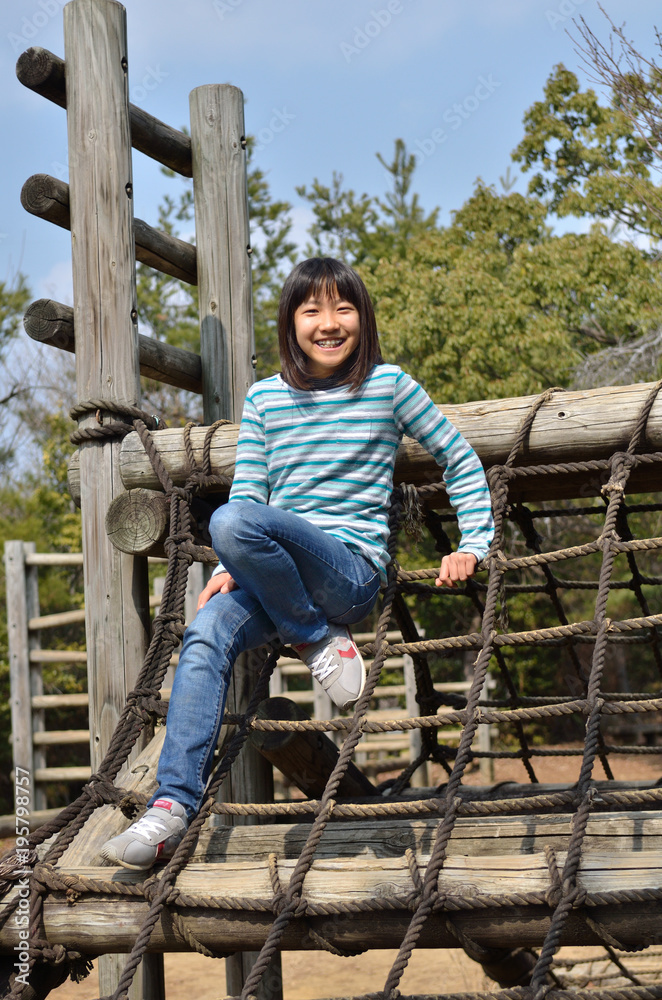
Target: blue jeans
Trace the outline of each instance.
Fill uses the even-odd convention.
[[[216,594],[205,604],[186,631],[170,699],[166,736],[157,771],[158,791],[149,802],[166,795],[183,805],[191,818],[200,806],[211,769],[223,715],[229,681],[236,658],[240,653],[279,638],[285,644],[318,642],[328,634],[328,622],[351,624],[362,620],[373,607],[380,585],[378,571],[364,558],[352,552],[345,544],[297,514],[252,501],[236,501],[217,508],[209,524],[213,547],[239,587],[227,594]]]

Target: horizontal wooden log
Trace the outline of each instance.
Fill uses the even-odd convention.
[[[42,629],[59,627],[67,625],[81,623],[85,621],[85,613],[84,609],[70,611],[57,613],[31,618],[28,621],[28,628],[35,631]]]
[[[89,730],[61,730],[39,731],[33,733],[33,741],[34,745],[42,745],[47,746],[76,744],[89,742]]]
[[[91,773],[91,768],[88,766],[68,766],[63,767],[54,767],[36,768],[34,774],[34,780],[38,782],[78,782],[82,783],[89,780]]]
[[[606,457],[627,447],[641,409],[652,388],[652,383],[572,392],[556,391],[537,413],[529,436],[518,456],[517,465],[576,462]],[[520,426],[536,397],[529,396],[442,406],[442,410],[472,444],[486,468],[504,463]],[[511,500],[543,500],[597,496],[609,474],[589,473],[518,477],[510,482]],[[441,471],[429,454],[415,441],[405,438],[397,454],[395,481],[422,484],[440,481]],[[123,440],[120,458],[120,471],[125,487],[159,489],[159,484],[137,435],[133,432]],[[170,475],[180,485],[189,473],[182,429],[174,428],[154,432],[153,439]],[[215,432],[211,449],[212,472],[233,476],[238,425],[224,425]],[[633,470],[627,488],[631,492],[662,488],[662,465]],[[662,398],[658,398],[651,411],[645,437],[645,448],[662,451]],[[191,436],[196,461],[201,464],[206,427],[193,428]],[[443,495],[434,505],[443,506],[448,503]]]
[[[138,337],[138,356],[141,375],[189,392],[202,393],[202,366],[199,354],[176,347],[140,333]],[[71,306],[49,299],[38,299],[28,306],[22,321],[26,332],[32,339],[75,355],[76,350],[74,334],[74,312]],[[82,566],[82,555],[72,554],[72,562],[57,562],[57,553],[52,553],[53,562],[47,565],[78,565],[78,558]]]
[[[87,655],[85,651],[65,650],[52,650],[34,649],[30,651],[29,660],[33,663],[79,663],[83,664],[87,662]]]
[[[138,488],[120,494],[110,503],[106,516],[106,531],[113,545],[121,551],[141,555],[153,552],[156,545],[163,542],[168,530],[170,505],[164,494],[156,491]]]
[[[72,693],[60,695],[39,695],[31,697],[31,702],[32,708],[37,709],[70,708],[75,707],[88,707],[89,703],[89,695],[86,693]]]
[[[131,103],[129,109],[132,146],[145,154],[186,177],[192,177],[190,137],[168,125]],[[17,60],[16,73],[20,83],[61,107],[66,108],[65,64],[63,59],[41,47],[30,47]]]
[[[152,227],[140,219],[134,219],[133,228],[135,243],[135,255],[137,260],[162,272],[194,285],[197,284],[197,258],[195,246]],[[47,174],[36,174],[27,179],[21,191],[21,202],[26,211],[70,231],[69,184]]]
[[[537,852],[521,856],[500,854],[487,857],[448,857],[437,882],[451,909],[453,922],[481,947],[534,947],[542,945],[553,912],[547,904],[510,906],[505,899],[531,892],[545,894],[552,886],[545,853]],[[373,912],[357,915],[310,916],[302,923],[293,919],[281,944],[284,949],[301,948],[308,921],[338,948],[366,942],[373,948],[398,947],[411,917],[406,901],[415,889],[409,862],[405,857],[373,859],[360,853],[354,857],[315,859],[305,879],[304,896],[310,905],[366,904]],[[261,947],[274,914],[248,910],[245,899],[273,899],[269,861],[226,861],[220,864],[190,862],[175,881],[181,894],[176,904],[189,930],[207,946],[221,950],[251,950]],[[75,903],[61,890],[45,897],[43,913],[45,935],[52,944],[62,943],[91,954],[130,950],[150,904],[138,897],[102,897],[77,886]],[[662,851],[631,851],[618,853],[584,853],[577,880],[579,887],[589,893],[634,892],[658,887],[662,871]],[[626,947],[659,941],[662,935],[662,908],[655,902],[590,908],[591,917]],[[57,865],[59,875],[132,884],[145,880],[145,873],[132,873],[120,868]],[[586,945],[600,943],[599,933],[583,920],[581,907],[568,918],[560,944]],[[457,940],[445,925],[445,914],[434,914],[428,921],[418,945],[422,947],[457,947]],[[156,925],[150,949],[183,950],[183,937],[166,917]],[[181,895],[224,897],[224,909],[187,908]],[[17,941],[18,928],[9,920],[0,932],[0,951],[8,953]],[[286,889],[297,861],[278,860],[280,882]],[[471,897],[476,908],[458,912],[451,904]],[[421,872],[430,858],[423,853],[416,856]],[[377,914],[373,907],[382,899],[386,908]],[[563,867],[565,852],[557,851],[558,866]],[[401,907],[394,906],[396,896],[404,900]]]
[[[324,733],[311,731],[298,733],[290,731],[271,732],[254,730],[250,736],[251,742],[267,760],[276,767],[307,796],[317,798],[322,795],[330,775],[338,760],[339,750],[335,743]],[[262,719],[301,720],[310,718],[290,697],[272,697],[261,702],[257,710],[257,717]],[[376,794],[376,788],[354,763],[350,762],[338,788],[337,797],[348,798]]]
[[[83,557],[82,553],[75,552],[71,553],[35,553],[26,554],[25,561],[26,565],[70,567],[71,566],[83,566]]]
[[[61,808],[51,808],[47,809],[30,811],[30,828],[32,832],[40,826],[55,818],[61,812]],[[17,817],[15,813],[6,814],[0,815],[0,838],[6,838],[16,836],[17,825],[21,824],[24,821]]]

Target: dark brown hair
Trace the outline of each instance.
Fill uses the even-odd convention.
[[[311,385],[311,376],[308,369],[306,356],[297,343],[295,330],[294,315],[299,306],[310,298],[337,297],[354,305],[358,312],[360,323],[359,344],[347,362],[347,370],[341,384],[347,384],[354,390],[359,388],[375,364],[383,364],[380,350],[373,306],[366,288],[358,274],[345,263],[329,257],[319,257],[306,260],[296,265],[284,283],[279,302],[278,325],[279,348],[283,380],[296,389],[309,389]]]

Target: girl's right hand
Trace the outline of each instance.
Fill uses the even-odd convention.
[[[212,576],[210,580],[201,593],[198,600],[197,608],[198,612],[208,601],[213,596],[217,593],[228,593],[237,587],[236,583],[229,573],[224,572]]]

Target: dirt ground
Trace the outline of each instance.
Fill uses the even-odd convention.
[[[284,1000],[307,1000],[319,997],[339,997],[376,991],[383,988],[388,972],[397,952],[393,951],[373,951],[351,958],[337,957],[324,952],[283,952],[282,959]],[[400,984],[401,994],[469,992],[492,990],[495,984],[485,976],[481,966],[473,962],[460,950],[421,950],[414,953]],[[187,953],[165,955],[166,997],[170,1000],[215,1000],[226,995],[224,961]],[[615,780],[656,780],[662,774],[662,761],[659,755],[611,758]],[[561,757],[536,759],[535,768],[539,781],[549,783],[570,783],[578,779],[581,757]],[[96,967],[92,974],[80,984],[66,983],[49,995],[55,1000],[88,1000],[99,996]],[[517,761],[496,761],[494,781],[513,780],[523,782],[528,780],[523,765]],[[602,953],[594,949],[564,949],[561,955],[580,961]],[[477,771],[466,777],[467,783],[482,783]],[[597,781],[605,777],[599,762],[593,772]],[[441,773],[433,772],[432,781],[443,781]],[[11,846],[6,841],[0,848]]]

